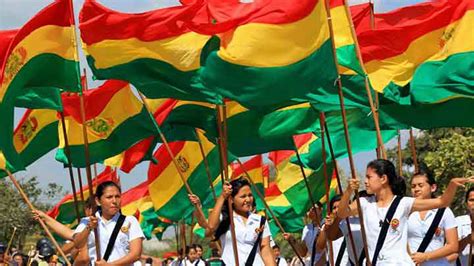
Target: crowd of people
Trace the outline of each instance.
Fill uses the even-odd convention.
[[[369,262],[374,265],[472,265],[469,248],[474,239],[472,235],[474,208],[474,187],[469,188],[464,196],[468,213],[462,216],[455,217],[449,206],[453,200],[457,189],[474,182],[474,178],[452,178],[440,197],[434,194],[438,189],[435,179],[428,170],[420,170],[411,177],[411,196],[406,196],[407,186],[405,179],[396,174],[395,166],[388,160],[377,159],[367,165],[365,181],[365,191],[359,191],[360,180],[350,179],[346,191],[330,200],[328,214],[322,218],[322,205],[318,203],[307,211],[307,222],[300,239],[288,233],[282,235],[295,248],[295,256],[291,258],[282,257],[280,248],[273,240],[266,217],[257,213],[250,183],[242,177],[224,184],[221,195],[217,198],[214,208],[206,219],[198,210],[201,200],[195,195],[188,196],[196,208],[195,215],[200,226],[205,229],[206,236],[212,240],[211,257],[203,258],[203,247],[197,244],[188,245],[176,258],[158,261],[141,254],[144,236],[136,217],[122,215],[120,211],[121,189],[115,182],[107,181],[97,186],[95,199],[98,209],[96,213],[92,213],[93,206],[87,206],[87,217],[83,218],[75,230],[71,230],[40,211],[34,211],[35,219],[41,219],[56,233],[68,241],[61,247],[75,265],[173,265],[177,266],[236,265],[236,253],[240,265],[364,265]],[[40,239],[35,250],[26,255],[12,249],[7,251],[5,245],[0,245],[0,265],[58,265],[60,259],[48,239]],[[235,230],[235,235],[230,229],[232,224]],[[237,247],[236,251],[233,244],[234,237]],[[365,229],[365,238],[361,232]]]

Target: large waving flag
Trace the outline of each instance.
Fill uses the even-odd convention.
[[[58,143],[58,133],[57,129],[58,125],[58,119],[57,112],[53,110],[39,109],[33,109],[31,110],[27,110],[14,132],[13,141],[16,152],[20,155],[22,161],[26,166],[31,164],[50,151],[57,147]],[[4,176],[7,174],[1,171],[0,172],[0,176]]]
[[[155,212],[152,200],[151,200],[148,188],[148,182],[146,181],[122,193],[121,200],[121,210],[123,215],[132,215],[136,217],[147,239],[150,239],[154,233],[160,240],[164,230],[173,223],[166,219],[159,217]]]
[[[405,87],[412,80],[416,69],[426,62],[427,69],[448,59],[459,58],[459,56],[450,57],[455,54],[466,55],[473,50],[472,44],[469,40],[472,36],[470,27],[465,25],[470,25],[473,7],[471,0],[441,0],[422,3],[398,9],[388,13],[377,15],[375,22],[377,26],[372,30],[367,30],[362,27],[358,33],[358,38],[365,66],[369,76],[371,84],[376,91],[383,93],[387,97],[397,102],[402,101],[401,89]],[[431,86],[428,94],[434,94]],[[457,68],[465,65],[456,63]],[[454,33],[459,37],[453,39]],[[427,89],[418,89],[423,92]],[[436,98],[440,96],[432,96]]]
[[[191,215],[193,208],[188,199],[188,193],[170,156],[162,144],[155,153],[154,156],[159,163],[150,165],[148,172],[149,191],[156,211],[159,216],[169,219],[173,221],[178,221]],[[170,142],[169,145],[186,179],[194,194],[203,199],[211,199],[211,190],[205,166],[198,142],[188,141]],[[211,179],[214,180],[220,175],[220,161],[218,148],[208,141],[203,137],[201,137],[204,153],[209,164]],[[207,202],[203,201],[204,206],[210,205]],[[233,160],[229,157],[229,161]]]
[[[128,81],[132,84],[149,98],[171,98],[212,102],[219,102],[216,94],[208,90],[197,80],[202,58],[208,48],[207,44],[212,37],[190,31],[184,24],[182,20],[190,20],[200,6],[196,4],[159,9],[139,14],[129,14],[117,12],[109,9],[92,0],[87,0],[81,12],[80,20],[81,36],[86,46],[87,58],[95,76],[100,79],[119,79]]]
[[[141,102],[136,97],[128,84],[122,81],[113,80],[109,80],[97,89],[89,90],[84,92],[85,115],[89,145],[90,163],[97,163],[120,153],[136,143],[152,135],[156,134],[156,129],[148,112]],[[85,159],[84,144],[79,99],[79,95],[64,95],[63,99],[66,127],[71,155],[71,163],[77,167],[85,167]],[[64,163],[68,162],[65,152],[65,143],[62,134],[62,125],[60,125],[59,130],[60,141],[58,150],[56,155],[56,159]]]
[[[474,67],[474,35],[472,25],[474,25],[474,1],[464,0],[466,1],[454,1],[455,9],[449,20],[449,23],[437,30],[436,37],[439,37],[437,51],[421,64],[417,68],[414,74],[410,91],[414,104],[430,104],[448,101],[455,99],[459,99],[458,104],[464,107],[458,108],[457,114],[461,115],[466,114],[465,119],[473,118],[468,114],[474,111],[474,103],[472,100],[474,97],[474,74],[472,70]]]
[[[47,214],[55,219],[59,222],[72,228],[77,225],[77,218],[75,210],[74,202],[74,198],[73,194],[68,194],[57,204],[50,210],[49,210]],[[111,181],[118,182],[118,176],[116,171],[108,167],[103,170],[104,171],[94,178],[92,183],[94,192],[96,187],[100,184],[106,181]],[[84,202],[82,201],[80,191],[76,191],[76,196],[78,200],[79,205],[79,209],[81,217],[85,217],[84,210]],[[90,196],[88,186],[83,186],[83,192],[84,200],[87,201]]]
[[[70,5],[72,1],[66,0],[58,0],[44,8],[17,31],[14,37],[10,34],[8,46],[2,37],[0,48],[0,103],[0,113],[2,117],[0,121],[0,147],[8,160],[16,170],[22,169],[23,165],[19,156],[15,151],[13,141],[13,107],[16,103],[29,108],[45,108],[60,109],[59,89],[70,91],[80,91],[80,82],[78,68],[78,61],[75,49],[74,28]],[[21,96],[21,100],[17,102],[17,98]]]
[[[337,76],[336,67],[333,63],[333,53],[330,40],[324,1],[320,0],[286,1],[272,1],[268,0],[245,2],[235,0],[219,1],[208,1],[209,17],[207,23],[199,23],[192,29],[199,32],[209,33],[209,29],[215,22],[217,30],[226,30],[218,35],[220,39],[220,47],[218,51],[213,51],[209,54],[200,76],[204,85],[229,99],[237,101],[247,108],[266,111],[310,100],[316,100],[325,95],[328,90],[333,90],[335,80]]]

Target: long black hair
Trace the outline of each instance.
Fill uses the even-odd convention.
[[[222,213],[222,219],[214,235],[215,239],[219,239],[221,235],[225,234],[229,229],[230,225],[230,221],[228,205],[228,200],[227,198],[222,208],[221,215]],[[244,178],[240,177],[240,178],[232,180],[230,183],[232,187],[231,197],[235,197],[238,193],[240,189],[246,186],[251,187],[249,181]]]
[[[406,185],[405,181],[403,177],[399,177],[396,173],[395,167],[392,162],[384,159],[377,159],[368,163],[367,168],[373,169],[380,177],[386,175],[388,179],[389,185],[393,194],[396,195],[404,196],[406,192]]]

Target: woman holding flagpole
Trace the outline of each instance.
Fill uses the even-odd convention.
[[[417,211],[425,211],[438,208],[447,207],[453,200],[457,187],[474,182],[473,177],[467,178],[452,178],[442,197],[426,199],[407,197],[403,197],[405,191],[402,188],[404,184],[403,178],[397,176],[395,167],[389,160],[378,159],[370,162],[367,166],[365,184],[368,193],[375,195],[368,198],[361,198],[360,202],[363,213],[363,219],[364,225],[368,228],[367,233],[367,241],[370,259],[373,266],[377,264],[384,265],[413,265],[414,263],[407,251],[408,237],[408,218],[411,213]],[[337,214],[339,218],[345,218],[357,214],[357,209],[356,202],[349,204],[350,197],[353,191],[357,191],[359,187],[359,180],[350,178],[348,187],[342,197]]]
[[[222,259],[226,265],[231,265],[235,264],[233,255],[233,251],[230,227],[230,216],[227,206],[227,201],[231,202],[234,210],[233,215],[237,241],[239,261],[239,265],[259,265],[274,266],[276,264],[270,244],[270,232],[268,223],[265,218],[252,212],[254,198],[251,189],[250,183],[244,178],[239,178],[224,184],[222,193],[217,199],[214,207],[208,218],[207,223],[203,223],[206,227],[206,236],[215,236],[215,239],[220,239],[222,244]],[[193,195],[188,195],[194,204],[199,204],[198,199]],[[198,221],[204,218],[198,217]]]
[[[79,248],[87,243],[90,258],[93,265],[141,265],[140,260],[144,235],[137,220],[134,216],[125,216],[120,213],[121,201],[121,190],[119,186],[112,181],[107,181],[98,185],[96,190],[95,197],[96,204],[100,207],[94,216],[90,216],[82,219],[75,231],[73,237],[75,246]],[[96,252],[96,248],[94,238],[94,228],[97,228],[100,241],[100,250],[101,258],[97,261]]]

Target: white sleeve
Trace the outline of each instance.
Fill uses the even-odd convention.
[[[443,225],[444,229],[447,229],[456,228],[457,226],[456,220],[452,211],[450,208],[446,208],[444,213],[443,216]]]
[[[308,226],[309,225],[305,225],[303,229],[302,234],[301,240],[302,240],[304,241],[307,236],[309,231]]]
[[[144,239],[145,237],[143,232],[138,221],[137,220],[134,216],[127,216],[126,219],[126,223],[130,223],[129,230],[129,241],[131,241],[135,239],[140,238]]]
[[[271,237],[271,234],[269,226],[268,220],[266,220],[264,225],[264,229],[262,237],[262,239],[266,237]]]
[[[415,201],[415,198],[411,197],[403,197],[401,201],[402,201],[401,203],[403,207],[404,215],[408,218],[411,213],[413,205]]]
[[[87,217],[83,218],[82,218],[79,224],[74,231],[73,235],[74,235],[81,232],[85,229],[86,229],[87,225],[89,222],[89,218]]]

